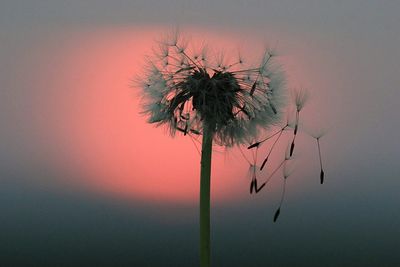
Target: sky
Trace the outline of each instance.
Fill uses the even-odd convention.
[[[213,158],[212,181],[212,262],[217,266],[399,266],[400,260],[395,248],[399,246],[400,228],[398,162],[400,121],[397,117],[397,102],[400,98],[400,55],[397,51],[400,44],[400,3],[396,1],[308,1],[304,0],[260,1],[102,1],[9,1],[0,3],[0,193],[0,259],[9,266],[187,266],[197,264],[198,220],[199,155],[191,139],[183,136],[169,137],[165,130],[146,123],[146,118],[140,114],[140,91],[131,87],[132,79],[143,72],[145,57],[164,33],[177,26],[195,42],[206,41],[217,49],[225,49],[229,46],[243,48],[249,57],[257,57],[265,44],[276,46],[286,73],[288,88],[308,87],[311,97],[302,114],[302,130],[325,129],[327,134],[320,140],[326,177],[324,185],[319,184],[318,151],[314,140],[304,133],[299,137],[299,153],[296,157],[295,169],[288,182],[284,205],[278,223],[273,223],[272,218],[280,197],[282,181],[278,174],[267,188],[255,196],[249,194],[248,164],[238,151],[216,147]]]

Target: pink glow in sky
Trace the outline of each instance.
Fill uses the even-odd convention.
[[[72,169],[79,169],[84,175],[85,179],[72,182],[75,186],[82,187],[121,197],[139,199],[150,201],[174,201],[196,202],[198,197],[200,156],[190,138],[178,135],[174,138],[170,137],[163,128],[158,128],[146,123],[146,118],[140,115],[139,90],[130,87],[132,78],[136,75],[142,73],[145,55],[151,54],[151,50],[163,29],[105,29],[87,33],[75,33],[65,38],[64,44],[50,52],[49,58],[55,57],[50,53],[57,53],[56,59],[42,73],[52,73],[56,69],[57,77],[47,80],[49,86],[58,89],[52,97],[57,99],[56,103],[44,100],[45,106],[37,107],[41,112],[52,113],[50,130],[60,148],[68,156],[66,160]],[[249,180],[247,176],[248,163],[235,151],[226,154],[215,152],[213,159],[212,182],[212,194],[214,201],[223,201],[241,198],[248,195]],[[257,59],[265,44],[259,40],[243,42],[238,35],[222,36],[198,30],[191,30],[192,42],[198,42],[200,36],[208,35],[205,39],[209,44],[235,51],[234,48],[252,48],[250,58]],[[283,56],[281,61],[289,72],[295,64],[287,56]],[[290,74],[290,79],[297,78]],[[223,151],[218,146],[216,150]]]

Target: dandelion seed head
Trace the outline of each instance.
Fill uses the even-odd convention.
[[[239,54],[239,62],[229,62],[229,58],[223,53],[216,53],[213,60],[209,60],[208,46],[202,46],[201,51],[197,53],[188,48],[188,42],[182,39],[177,32],[161,43],[159,48],[160,52],[149,59],[147,70],[144,74],[139,84],[143,92],[143,113],[149,117],[148,122],[167,126],[173,136],[178,131],[202,133],[203,124],[211,122],[214,126],[214,139],[217,144],[229,146],[246,143],[257,137],[260,129],[267,129],[280,123],[286,106],[286,89],[284,73],[272,57],[272,53],[266,50],[259,66],[255,67],[244,63],[243,57]]]

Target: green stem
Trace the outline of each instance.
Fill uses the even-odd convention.
[[[201,163],[200,186],[200,267],[210,267],[210,183],[211,169],[212,147],[212,143],[214,131],[214,124],[210,123],[204,123],[203,128],[203,137],[202,144]]]

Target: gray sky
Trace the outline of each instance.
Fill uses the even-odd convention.
[[[149,256],[153,242],[165,260],[171,252],[152,232],[163,231],[162,238],[167,239],[177,234],[176,246],[182,246],[180,242],[192,242],[194,238],[188,238],[179,232],[180,226],[187,235],[196,230],[196,211],[185,206],[165,207],[143,203],[127,203],[70,188],[66,191],[48,182],[53,179],[69,181],[74,174],[74,170],[67,170],[58,160],[64,160],[64,149],[55,134],[47,132],[48,121],[57,126],[56,132],[71,129],[56,120],[62,112],[78,106],[80,96],[96,96],[83,91],[91,77],[89,64],[66,68],[65,63],[74,63],[75,58],[61,53],[82,47],[83,55],[98,56],[103,52],[112,53],[136,44],[132,41],[110,48],[106,46],[117,43],[108,40],[93,49],[99,52],[85,51],[91,37],[96,38],[113,29],[120,31],[132,28],[135,33],[142,27],[163,28],[178,24],[191,28],[199,28],[218,34],[232,34],[277,40],[284,57],[288,59],[289,85],[309,87],[312,94],[311,103],[304,112],[305,124],[326,126],[329,130],[323,141],[328,183],[322,188],[309,177],[310,172],[300,168],[299,181],[291,187],[286,211],[281,224],[275,227],[270,221],[275,206],[265,201],[276,203],[277,193],[254,200],[244,200],[242,205],[217,205],[215,213],[216,261],[223,266],[233,266],[236,260],[226,261],[229,249],[243,254],[236,264],[247,261],[257,267],[263,259],[260,255],[252,259],[252,248],[257,254],[263,252],[264,240],[275,240],[274,247],[269,255],[274,266],[294,265],[282,252],[287,246],[291,249],[299,249],[293,256],[300,266],[321,266],[309,259],[314,257],[327,266],[397,266],[400,260],[394,248],[399,245],[400,230],[398,162],[400,149],[398,109],[400,77],[400,1],[375,1],[357,0],[343,1],[292,0],[270,1],[171,1],[125,1],[86,0],[76,1],[4,0],[0,5],[0,172],[0,194],[4,200],[0,207],[7,220],[0,222],[0,229],[7,229],[7,237],[17,248],[24,238],[19,235],[20,228],[31,233],[27,239],[34,244],[43,235],[49,237],[46,227],[50,227],[67,245],[51,241],[66,250],[70,248],[69,243],[80,242],[91,248],[81,247],[95,254],[106,249],[95,245],[106,240],[124,243],[121,267],[128,254],[129,241],[125,240],[122,232],[112,233],[117,228],[129,230],[124,220],[135,225],[128,235],[132,239],[141,231],[140,239],[146,244],[136,247],[144,257],[138,257],[137,262],[151,262],[152,266],[163,266]],[[90,229],[88,222],[100,221],[100,231],[89,231],[89,235],[97,241],[92,243],[82,238],[67,238],[78,229]],[[190,214],[181,222],[159,223],[158,211]],[[110,62],[111,68],[142,58],[142,53],[118,59]],[[56,211],[67,216],[68,227],[50,215]],[[238,239],[247,247],[234,246],[232,234],[239,230]],[[189,261],[196,256],[196,248],[185,252],[185,260]],[[124,73],[116,79],[118,88],[126,87]],[[16,251],[9,247],[6,252],[8,259],[18,258]],[[266,226],[270,230],[259,237],[254,229]],[[42,258],[47,245],[43,244],[34,252]],[[22,245],[22,251],[31,258],[30,250],[34,245]],[[138,43],[151,40],[151,35],[136,36]],[[154,137],[165,142],[162,131],[154,129]],[[156,161],[168,156],[166,152],[160,152],[151,159]],[[70,92],[62,103],[57,97],[58,92]],[[69,40],[78,35],[84,42],[78,45]],[[99,76],[96,85],[113,80]],[[153,141],[143,138],[143,148]],[[108,221],[108,216],[119,218],[119,222]],[[99,62],[108,63],[107,58],[100,58]],[[307,183],[305,187],[295,187],[300,183]],[[310,250],[319,250],[312,254],[305,254]],[[113,251],[110,257],[116,256],[119,252]],[[149,220],[153,225],[144,227]],[[131,204],[133,214],[128,213]],[[258,217],[260,209],[264,213]]]

